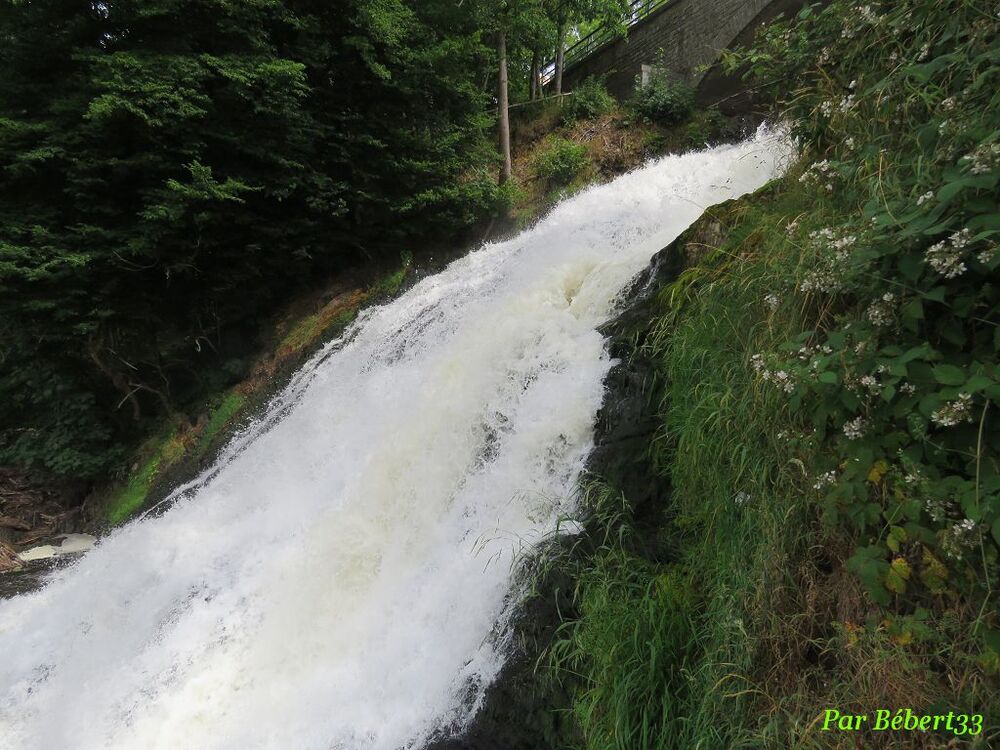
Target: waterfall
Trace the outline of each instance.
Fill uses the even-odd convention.
[[[712,204],[752,191],[780,172],[789,150],[786,138],[763,131],[746,143],[663,159],[564,201],[533,228],[508,241],[486,245],[420,282],[392,303],[370,309],[306,365],[261,417],[235,438],[204,477],[176,492],[165,508],[113,531],[80,560],[54,573],[42,590],[0,602],[0,747],[9,750],[71,749],[162,750],[391,750],[417,748],[442,727],[461,727],[474,713],[509,651],[505,624],[518,600],[513,573],[517,561],[576,517],[578,478],[588,454],[610,360],[597,328],[613,314],[622,291],[652,258]]]

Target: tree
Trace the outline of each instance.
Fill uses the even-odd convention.
[[[108,469],[159,414],[183,410],[220,385],[219,372],[238,373],[261,322],[289,292],[316,277],[395,252],[408,236],[455,232],[489,207],[489,192],[466,176],[480,172],[493,157],[488,142],[488,99],[478,83],[491,59],[474,18],[451,0],[346,0],[333,6],[319,0],[32,0],[0,4],[0,173],[0,463],[42,466],[59,473],[88,478]]]
[[[510,129],[508,85],[508,64],[506,44],[506,31],[502,29],[497,32],[497,51],[499,63],[499,79],[498,94],[499,138],[502,162],[500,178],[500,184],[506,184],[512,177],[512,163]]]

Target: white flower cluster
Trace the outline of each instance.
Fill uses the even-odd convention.
[[[872,25],[878,25],[883,20],[882,17],[875,12],[870,5],[864,5],[860,6],[856,6],[854,10],[858,17],[859,17],[865,22]]]
[[[954,97],[948,97],[942,101],[940,105],[943,111],[952,111],[956,108],[957,104],[957,99]]]
[[[862,387],[870,393],[875,394],[879,393],[883,387],[877,378],[869,374],[860,378],[859,383]]]
[[[981,144],[975,151],[965,156],[962,160],[969,163],[971,172],[978,175],[987,173],[1000,168],[1000,142],[994,142]]]
[[[864,436],[867,429],[867,420],[860,416],[845,423],[842,429],[843,433],[847,439],[852,440],[860,439]]]
[[[853,235],[838,236],[832,229],[827,228],[811,232],[809,237],[813,244],[822,251],[816,267],[805,275],[799,286],[800,290],[804,292],[814,291],[828,293],[834,293],[843,288],[844,277],[843,266],[850,256],[849,250],[857,243],[857,236]]]
[[[967,269],[964,259],[971,234],[967,228],[953,234],[946,240],[934,244],[926,251],[924,260],[938,273],[948,279],[956,278],[964,273]]]
[[[973,417],[971,412],[972,400],[972,396],[967,393],[961,393],[956,401],[950,402],[933,412],[931,418],[934,423],[942,427],[950,427],[955,426],[963,422],[973,422]]]
[[[917,205],[918,207],[922,206],[935,198],[935,191],[929,191],[917,198]]]
[[[748,503],[751,499],[751,497],[748,493],[741,491],[735,496],[734,501],[737,506],[741,507]]]
[[[754,354],[751,358],[751,364],[755,372],[759,374],[765,382],[773,383],[780,388],[786,393],[794,393],[796,386],[794,378],[791,374],[784,370],[773,371],[768,368],[762,354]]]
[[[905,382],[900,385],[899,389],[903,394],[907,395],[911,395],[916,394],[917,390],[916,386],[909,382]]]
[[[831,470],[819,475],[813,485],[814,490],[821,490],[828,486],[832,485],[836,482],[837,478],[836,472]]]
[[[825,184],[826,189],[831,193],[834,188],[833,181],[836,176],[836,171],[827,159],[814,163],[799,177],[799,182],[805,184]]]
[[[887,326],[893,323],[895,319],[896,295],[890,292],[884,294],[881,298],[870,305],[867,310],[866,315],[871,323],[876,326],[881,327]]]
[[[978,253],[977,260],[981,263],[986,264],[992,261],[999,247],[996,243],[991,243]]]
[[[950,503],[936,498],[930,497],[925,500],[924,507],[929,516],[936,522],[939,523],[945,519]]]
[[[773,293],[769,293],[764,297],[764,301],[767,306],[773,311],[777,309],[780,304],[780,297]]]
[[[972,520],[967,518],[951,526],[942,540],[941,547],[948,556],[956,560],[961,560],[965,552],[974,548],[978,545],[979,541],[978,525]]]

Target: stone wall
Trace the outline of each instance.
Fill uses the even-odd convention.
[[[662,64],[672,76],[697,86],[704,76],[704,69],[716,62],[720,54],[739,37],[745,37],[748,29],[772,18],[777,12],[802,6],[802,0],[674,0],[631,28],[628,35],[569,67],[564,74],[564,88],[568,90],[588,77],[596,75],[605,76],[609,91],[620,99],[627,98],[634,89],[636,76],[640,75],[643,65]]]

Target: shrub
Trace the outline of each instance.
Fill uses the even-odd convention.
[[[538,177],[548,182],[560,185],[567,185],[587,166],[588,158],[586,147],[563,138],[556,138],[551,144],[538,158],[536,165],[536,170]]]
[[[638,115],[647,121],[667,125],[683,122],[692,114],[694,107],[694,91],[682,82],[671,80],[665,71],[657,70],[644,86],[638,87],[634,102],[634,107]]]
[[[616,106],[613,98],[607,91],[602,81],[594,78],[590,78],[574,89],[573,95],[567,99],[563,111],[563,122],[571,122],[581,119],[593,119],[609,112]]]

